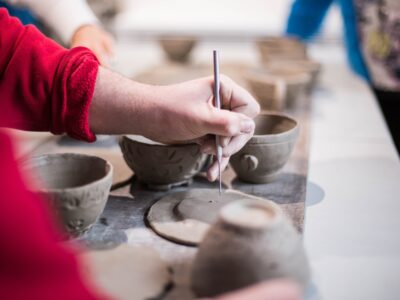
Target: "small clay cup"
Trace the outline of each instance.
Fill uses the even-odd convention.
[[[262,74],[256,72],[248,71],[244,76],[251,91],[259,103],[262,110],[277,111],[281,111],[285,109],[287,100],[286,93],[287,95],[287,87],[285,82],[282,78],[270,76],[266,76]]]
[[[233,168],[240,180],[251,183],[266,183],[274,181],[278,177],[279,173],[288,160],[293,149],[295,143],[298,136],[299,130],[297,122],[293,119],[282,114],[268,113],[261,113],[255,120],[256,126],[254,135],[240,151],[231,157],[231,164]]]
[[[159,40],[160,44],[167,56],[171,61],[182,63],[188,61],[190,53],[195,45],[197,41],[193,38],[172,38],[164,37]]]
[[[128,165],[134,172],[138,179],[142,182],[146,184],[149,189],[156,190],[168,190],[176,186],[187,185],[191,183],[193,176],[200,172],[204,165],[207,159],[207,155],[202,154],[200,150],[200,146],[196,144],[187,144],[167,145],[154,142],[141,136],[128,135],[121,138],[120,142],[120,146],[125,160]]]
[[[268,37],[270,38],[265,38],[256,42],[256,45],[258,49],[263,63],[267,63],[273,61],[288,60],[292,60],[307,59],[307,50],[304,44],[296,38],[290,37]]]
[[[192,267],[191,280],[192,289],[198,297],[210,297],[245,287],[266,280],[283,277],[292,279],[304,287],[308,284],[310,277],[310,268],[300,235],[278,205],[268,200],[256,200],[249,199],[236,201],[223,207],[215,224],[211,226],[200,245]]]
[[[263,110],[281,111],[286,108],[292,108],[307,94],[308,88],[311,81],[311,77],[307,72],[287,69],[255,68],[247,71],[244,75],[247,82]]]
[[[24,168],[38,177],[38,181],[39,187],[34,188],[34,192],[41,194],[44,198],[49,199],[51,205],[69,237],[77,237],[83,234],[94,224],[104,208],[107,201],[112,182],[113,168],[109,162],[98,157],[80,154],[66,153],[59,154],[49,154],[33,157],[24,163]]]
[[[273,73],[284,73],[288,74],[303,73],[309,74],[310,80],[308,86],[309,92],[313,89],[318,81],[322,69],[322,65],[320,63],[310,59],[300,59],[302,60],[280,61],[273,61],[264,65],[266,69]]]

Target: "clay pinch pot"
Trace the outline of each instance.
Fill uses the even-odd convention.
[[[182,63],[187,61],[192,50],[196,43],[196,39],[189,37],[163,37],[159,39],[159,43],[169,59],[173,61]]]
[[[270,279],[279,278],[289,278],[297,282],[305,288],[310,278],[310,268],[300,235],[278,205],[268,200],[247,199],[236,201],[223,207],[216,222],[209,229],[200,245],[192,267],[191,280],[192,289],[198,297],[209,297],[235,290]]]
[[[308,88],[311,81],[311,77],[307,72],[294,70],[259,68],[254,68],[247,71],[244,76],[251,90],[259,102],[262,109],[267,110],[281,111],[288,108],[294,107],[307,93]]]
[[[274,181],[278,177],[279,173],[286,163],[290,156],[298,136],[299,130],[297,122],[293,119],[282,114],[270,113],[261,113],[255,120],[256,127],[254,135],[240,151],[231,157],[231,164],[239,179],[246,182],[255,183],[266,183]]]
[[[290,73],[307,73],[310,77],[310,81],[308,85],[310,91],[313,89],[318,81],[322,68],[321,63],[310,59],[301,59],[303,60],[281,61],[273,61],[265,64],[266,69],[270,70],[272,72],[282,72],[287,74]]]
[[[141,136],[129,135],[121,137],[120,146],[125,160],[128,165],[134,172],[140,181],[146,184],[149,189],[156,190],[168,190],[176,186],[187,185],[191,184],[193,176],[200,172],[207,159],[207,155],[201,153],[199,145],[193,143],[187,144],[167,145],[154,142]]]
[[[60,221],[69,237],[77,237],[89,230],[103,211],[108,198],[110,188],[112,184],[113,166],[105,160],[98,157],[80,154],[66,153],[50,154],[36,156],[24,162],[23,167],[29,172],[37,176],[39,187],[32,187],[33,191],[38,193],[48,199],[57,217]]]
[[[307,59],[307,50],[305,45],[301,41],[296,38],[292,37],[269,37],[263,39],[256,42],[256,45],[259,51],[261,57],[261,61],[265,63],[273,61],[282,60],[292,60]]]
[[[270,76],[263,76],[255,72],[248,71],[244,76],[249,87],[254,96],[259,103],[262,110],[278,111],[282,111],[286,106],[286,86],[285,81],[281,78]]]

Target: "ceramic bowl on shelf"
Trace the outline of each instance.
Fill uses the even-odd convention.
[[[216,222],[209,229],[200,245],[192,267],[191,280],[192,289],[198,297],[211,297],[235,290],[267,280],[278,278],[289,278],[297,282],[304,287],[308,284],[310,277],[310,268],[300,235],[278,205],[268,200],[257,200],[249,199],[236,201],[223,207]]]
[[[255,183],[267,183],[275,180],[278,176],[281,170],[287,162],[291,154],[298,136],[299,130],[297,122],[293,119],[282,114],[268,113],[263,112],[255,120],[256,126],[254,135],[241,150],[231,157],[231,164],[239,179],[246,182]]]
[[[188,61],[190,54],[196,43],[196,39],[187,37],[163,37],[159,39],[159,43],[169,59],[173,61],[182,63]]]
[[[187,144],[167,145],[154,142],[141,136],[127,135],[120,140],[120,146],[125,160],[129,167],[132,169],[139,180],[147,185],[148,188],[156,190],[168,190],[173,187],[190,184],[194,175],[200,172],[204,165],[207,159],[207,155],[202,154],[200,150],[200,146],[196,144]]]
[[[88,230],[96,221],[102,212],[107,201],[112,182],[113,168],[111,164],[105,160],[98,157],[80,154],[66,153],[48,154],[33,157],[26,161],[23,166],[29,174],[34,174],[37,178],[37,186],[30,188],[35,192],[40,194],[49,200],[50,204],[69,237],[78,237]]]

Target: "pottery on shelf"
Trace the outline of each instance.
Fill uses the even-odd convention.
[[[290,156],[298,136],[299,130],[297,122],[293,119],[285,115],[272,113],[261,113],[255,120],[256,126],[254,135],[240,151],[231,157],[231,164],[239,179],[246,182],[255,183],[267,183],[275,180],[279,174],[279,171],[284,167]]]
[[[259,102],[262,109],[267,110],[281,111],[287,107],[290,108],[294,106],[306,95],[311,79],[310,75],[305,72],[300,72],[296,70],[258,68],[254,68],[247,71],[244,76],[251,90],[256,98]]]
[[[171,61],[180,62],[186,62],[188,59],[191,51],[195,45],[197,41],[193,38],[185,37],[178,38],[180,37],[162,37],[159,41],[160,44],[167,56]]]
[[[187,144],[167,145],[154,142],[141,136],[127,135],[120,140],[120,146],[125,160],[129,167],[132,169],[139,180],[147,185],[148,188],[155,190],[168,190],[175,186],[187,185],[191,183],[193,176],[200,172],[207,159],[207,155],[202,154],[200,150],[200,146],[196,144]]]
[[[265,38],[256,42],[256,45],[259,51],[261,57],[261,61],[265,63],[273,61],[307,59],[307,51],[306,46],[297,39],[292,37],[268,37],[270,38]]]
[[[31,189],[40,194],[50,201],[50,205],[54,210],[57,217],[61,222],[67,234],[71,237],[76,237],[81,235],[89,229],[103,211],[108,198],[109,193],[112,182],[113,170],[113,166],[105,160],[98,157],[80,154],[67,153],[49,154],[37,156],[30,159],[24,163],[24,168],[38,177],[38,186]]]
[[[192,289],[198,297],[210,297],[238,289],[267,280],[277,278],[290,278],[305,287],[310,280],[310,269],[307,257],[302,244],[302,238],[277,204],[268,200],[257,200],[250,199],[237,201],[227,205],[221,209],[218,220],[209,229],[200,245],[192,267],[191,280]]]

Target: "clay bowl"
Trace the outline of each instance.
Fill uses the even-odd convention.
[[[270,70],[272,72],[282,72],[287,74],[294,73],[304,73],[309,74],[310,78],[309,87],[310,91],[316,85],[319,76],[321,72],[322,66],[319,62],[314,61],[310,59],[301,59],[303,60],[281,61],[276,61],[270,62],[265,65],[266,69]]]
[[[176,62],[186,62],[188,59],[191,51],[196,44],[196,40],[193,38],[172,38],[164,37],[159,40],[159,43],[169,59]]]
[[[244,76],[253,94],[259,102],[262,109],[267,110],[281,111],[287,108],[291,108],[297,105],[300,101],[307,93],[311,81],[311,77],[307,72],[303,71],[292,70],[272,68],[253,68],[244,73]]]
[[[120,146],[125,160],[128,165],[134,172],[140,181],[146,184],[148,188],[155,190],[168,190],[176,186],[187,185],[191,183],[193,176],[197,174],[202,168],[207,159],[207,155],[200,153],[200,146],[196,144],[167,145],[154,142],[141,136],[128,135],[121,138],[120,142]]]
[[[24,167],[29,171],[37,176],[38,180],[39,188],[34,188],[34,191],[49,199],[51,205],[69,237],[78,237],[88,230],[96,221],[103,210],[107,201],[112,182],[113,168],[111,164],[105,160],[94,156],[69,153],[63,153],[61,154],[48,154],[34,157],[25,162]]]
[[[254,72],[249,71],[244,75],[247,83],[252,93],[259,103],[262,110],[277,111],[281,111],[285,109],[287,100],[286,93],[286,85],[285,81],[281,78],[272,76],[267,76]]]
[[[261,113],[255,120],[256,126],[254,135],[240,151],[231,157],[231,164],[239,179],[246,182],[255,183],[266,183],[274,181],[278,177],[279,173],[289,159],[298,135],[299,130],[297,122],[293,119],[287,116],[281,114],[267,113]]]
[[[223,207],[216,222],[209,229],[200,245],[192,267],[191,280],[192,289],[198,297],[209,297],[235,290],[266,280],[283,277],[293,279],[304,287],[308,284],[310,277],[310,269],[307,257],[304,250],[301,237],[278,205],[268,200],[257,200],[249,199],[234,202]]]
[[[265,63],[273,61],[282,60],[292,60],[307,59],[307,51],[306,46],[302,43],[298,39],[289,37],[269,37],[256,42],[256,45],[259,51],[261,57],[261,61]]]

